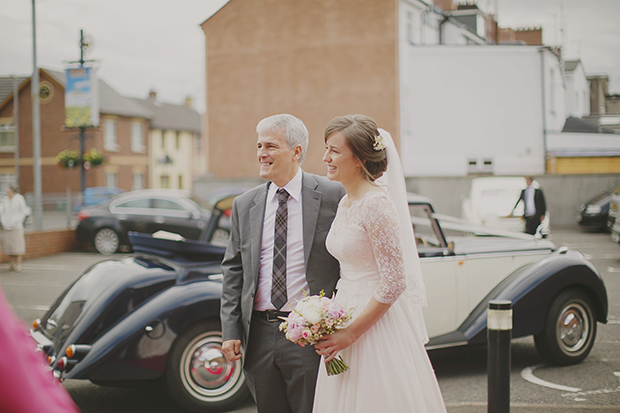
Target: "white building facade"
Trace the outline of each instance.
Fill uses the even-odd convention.
[[[589,84],[587,80],[583,65],[580,60],[571,60],[564,63],[565,104],[566,115],[580,118],[590,115],[590,110],[589,106],[590,96]]]
[[[448,18],[439,10],[420,1],[401,0],[399,14],[400,148],[404,171],[407,177],[442,176],[465,176],[475,174],[517,175],[545,173],[546,137],[548,133],[560,133],[567,117],[567,101],[584,102],[583,91],[588,86],[581,64],[574,74],[572,83],[577,95],[566,93],[562,61],[552,49],[544,46],[510,45],[488,45],[481,27],[487,25],[484,15],[477,10],[469,11],[471,19],[468,27],[455,20],[457,12],[451,11]],[[578,116],[583,116],[583,107],[580,102],[570,106]]]

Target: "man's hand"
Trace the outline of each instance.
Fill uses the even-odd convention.
[[[241,350],[241,340],[227,340],[222,343],[222,351],[229,361],[235,361],[240,359],[242,355]]]

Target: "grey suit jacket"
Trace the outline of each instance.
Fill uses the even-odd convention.
[[[223,340],[240,339],[243,345],[247,345],[254,299],[257,287],[264,215],[268,184],[264,184],[250,190],[239,196],[234,200],[231,221],[231,235],[222,265],[223,277],[223,286],[221,302],[221,316]],[[335,215],[339,200],[345,195],[344,189],[339,183],[331,181],[324,177],[302,172],[302,197],[303,235],[306,275],[311,295],[317,294],[322,290],[330,297],[339,278],[339,263],[326,251],[325,240]]]

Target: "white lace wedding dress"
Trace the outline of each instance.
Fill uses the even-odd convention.
[[[341,273],[336,300],[346,308],[355,307],[355,314],[361,313],[372,297],[383,303],[393,303],[389,310],[351,346],[339,353],[351,369],[336,376],[328,376],[322,360],[319,370],[313,412],[320,413],[407,412],[428,413],[445,412],[444,402],[431,364],[423,344],[426,339],[424,323],[412,311],[422,311],[419,307],[409,306],[401,295],[405,288],[403,260],[396,209],[385,191],[369,191],[363,198],[349,204],[346,195],[342,200],[326,241],[327,249],[341,264]]]

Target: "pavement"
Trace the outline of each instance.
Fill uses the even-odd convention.
[[[41,301],[41,296],[25,297],[16,298],[13,292],[27,284],[40,287],[44,286],[47,291],[47,296],[56,297],[75,276],[94,263],[112,258],[117,259],[130,254],[115,254],[113,258],[90,252],[69,252],[23,260],[22,273],[16,273],[9,270],[8,264],[0,264],[0,284],[15,311],[21,319],[28,323],[46,311],[45,302]],[[595,406],[521,403],[513,403],[510,408],[510,412],[515,413],[620,413],[620,406],[599,405]],[[448,413],[486,413],[490,411],[486,403],[476,402],[468,402],[464,403],[450,403],[446,405]],[[257,408],[250,402],[234,412],[240,412],[255,413]],[[50,272],[57,275],[49,278]],[[50,289],[56,292],[50,295]]]
[[[620,406],[595,406],[591,407],[585,406],[574,406],[547,404],[534,405],[534,404],[519,404],[510,404],[510,413],[616,413],[620,412]],[[465,404],[446,404],[447,413],[484,413],[491,412],[487,407],[486,403],[469,403]],[[492,411],[495,413],[507,413],[509,412]]]

